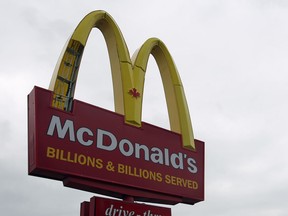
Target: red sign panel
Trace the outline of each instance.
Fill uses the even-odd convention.
[[[65,112],[51,106],[52,92],[41,88],[35,87],[28,97],[28,127],[29,163],[29,174],[63,181],[66,186],[121,198],[125,195],[133,196],[137,200],[170,204],[183,203],[192,204],[204,200],[204,145],[202,141],[196,140],[196,151],[192,151],[182,147],[181,135],[143,122],[141,128],[124,124],[124,116],[74,99],[72,112]]]
[[[81,216],[171,216],[171,209],[169,208],[159,207],[150,205],[133,203],[126,202],[109,199],[96,197],[91,197],[90,202],[86,202],[82,203],[81,208]]]

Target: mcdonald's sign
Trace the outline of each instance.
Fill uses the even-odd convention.
[[[28,120],[29,174],[42,177],[63,181],[65,186],[120,198],[124,196],[133,196],[135,200],[170,204],[183,203],[192,204],[204,200],[204,142],[194,139],[189,112],[181,80],[169,51],[161,40],[154,38],[148,39],[131,58],[124,39],[120,30],[113,18],[106,11],[94,11],[86,16],[79,24],[65,45],[57,64],[48,90],[35,86],[28,96]],[[99,107],[74,99],[75,88],[82,55],[90,32],[93,27],[98,28],[103,34],[107,44],[111,66],[114,95],[115,113]],[[167,102],[171,131],[141,121],[144,81],[145,75],[150,53],[155,58],[160,72]]]

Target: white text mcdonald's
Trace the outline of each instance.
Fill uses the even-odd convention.
[[[134,55],[131,59],[121,32],[113,19],[105,11],[96,11],[87,15],[79,24],[65,46],[58,62],[48,90],[36,86],[28,96],[28,120],[29,174],[63,181],[65,186],[120,198],[124,196],[132,196],[137,200],[170,204],[183,203],[192,204],[204,200],[204,142],[194,139],[190,117],[182,84],[175,65],[168,50],[161,40],[153,38],[148,39]],[[110,58],[114,92],[115,113],[98,107],[73,99],[81,58],[90,32],[93,27],[99,28],[105,37]],[[160,70],[165,92],[170,121],[171,131],[141,121],[144,80],[147,63],[151,53],[156,60]]]
[[[69,120],[65,120],[62,126],[60,117],[53,115],[48,128],[47,135],[52,136],[55,134],[59,139],[63,139],[67,135],[69,140],[72,144],[77,141],[81,145],[88,147],[94,144],[94,148],[91,151],[99,149],[111,152],[118,151],[125,157],[132,157],[133,160],[136,159],[144,160],[153,164],[158,164],[168,166],[170,166],[175,169],[187,169],[192,174],[197,173],[197,164],[194,158],[190,157],[187,158],[187,155],[180,152],[169,152],[169,148],[162,149],[157,147],[150,147],[144,144],[135,143],[126,138],[122,138],[121,140],[117,139],[116,135],[108,131],[99,128],[97,129],[91,129],[84,126],[76,130],[73,121]],[[107,142],[103,143],[105,139]]]

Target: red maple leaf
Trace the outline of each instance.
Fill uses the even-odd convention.
[[[139,96],[140,98],[140,93],[138,92],[136,88],[133,88],[129,90],[129,94],[133,96],[132,97],[138,98]]]

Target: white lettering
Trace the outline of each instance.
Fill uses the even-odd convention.
[[[116,138],[113,134],[109,132],[104,130],[98,129],[97,132],[97,146],[99,149],[108,150],[106,151],[111,151],[115,150],[115,149],[117,146],[117,142]],[[111,141],[109,145],[104,145],[104,141],[103,137],[104,135],[110,138],[110,142]]]
[[[196,161],[192,158],[188,158],[187,162],[190,167],[188,167],[188,170],[192,173],[197,173],[198,170],[196,165]]]
[[[163,154],[161,150],[158,148],[154,147],[150,150],[154,153],[151,154],[151,161],[154,161],[152,162],[162,164],[164,163],[163,158]]]
[[[77,139],[80,143],[81,144],[85,146],[89,146],[93,144],[93,141],[91,140],[84,141],[83,136],[84,133],[86,133],[90,136],[93,136],[93,134],[91,130],[87,128],[84,127],[80,128],[77,130],[77,135],[76,133]]]
[[[76,142],[75,141],[75,137],[73,121],[69,120],[66,120],[63,127],[61,126],[61,122],[59,117],[53,115],[47,132],[47,135],[53,136],[55,130],[55,126],[56,127],[58,135],[59,138],[64,139],[64,138],[66,134],[68,130],[69,132],[69,137],[70,141]]]
[[[122,139],[119,143],[119,149],[122,154],[126,156],[131,156],[133,154],[134,150],[133,145],[130,141],[126,139]],[[127,147],[128,145],[128,150],[126,151],[124,146],[126,144]]]
[[[169,166],[169,149],[164,148],[166,149],[164,149],[165,159],[165,165],[168,166]]]
[[[141,158],[140,155],[140,150],[142,149],[144,152],[144,159],[147,161],[149,161],[149,150],[147,146],[145,145],[141,145],[137,143],[135,145],[135,157],[137,158]]]
[[[174,153],[171,155],[171,165],[176,169],[183,169],[183,155],[182,153],[178,153],[178,155]]]
[[[105,216],[134,216],[135,214],[135,212],[133,211],[131,211],[123,209],[123,206],[121,206],[118,208],[114,207],[113,203],[112,205],[111,203],[110,207],[108,207],[105,211]]]

